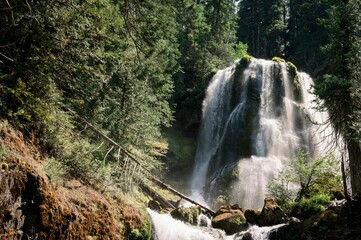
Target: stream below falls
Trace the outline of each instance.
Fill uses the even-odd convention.
[[[269,227],[259,227],[256,225],[250,225],[248,229],[245,231],[240,232],[233,235],[229,235],[227,236],[223,230],[217,229],[210,227],[192,226],[181,221],[173,219],[169,214],[160,214],[150,209],[146,209],[151,218],[153,227],[153,238],[156,240],[268,240],[269,234],[273,231],[277,231],[278,227],[279,228],[285,225],[281,224]],[[203,217],[205,215],[200,215]]]

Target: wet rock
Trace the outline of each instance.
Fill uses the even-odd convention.
[[[198,219],[198,226],[207,227],[211,226],[210,225],[210,219],[206,216],[202,214],[201,214]]]
[[[160,211],[162,208],[159,202],[154,200],[150,200],[148,203],[148,207],[153,210],[158,211]]]
[[[192,225],[197,225],[199,215],[201,214],[201,208],[198,206],[193,206],[191,207],[180,207],[176,209],[175,209],[170,213],[173,218],[189,223]]]
[[[217,211],[213,217],[212,222],[212,226],[215,228],[219,228],[225,231],[228,236],[246,229],[248,226],[247,222],[246,224],[246,219],[242,210],[237,204],[234,205],[227,205],[223,206]]]
[[[302,222],[299,220],[301,219],[299,219],[295,217],[290,217],[287,221],[288,224],[294,224]]]
[[[270,226],[279,224],[287,222],[286,221],[287,217],[281,208],[280,208],[272,197],[266,197],[264,200],[264,205],[258,219],[259,226]]]
[[[332,191],[332,198],[336,200],[341,200],[345,199],[345,195],[343,189],[340,189]]]
[[[234,235],[233,240],[254,240],[254,239],[253,235],[249,232],[241,232],[243,233],[238,233]]]
[[[247,209],[244,214],[246,218],[247,222],[250,222],[248,223],[259,225],[259,215],[262,213],[258,210],[252,209]]]

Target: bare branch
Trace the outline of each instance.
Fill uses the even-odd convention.
[[[14,60],[9,57],[8,57],[5,55],[1,53],[0,54],[2,56],[8,60],[12,62],[14,62]]]
[[[10,8],[12,19],[12,25],[15,26],[16,25],[15,20],[14,13],[12,9],[13,9],[8,0],[6,0],[6,2],[9,8]]]

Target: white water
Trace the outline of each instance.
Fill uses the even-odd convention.
[[[294,79],[288,75],[287,64],[257,59],[252,59],[250,64],[241,77],[235,75],[235,65],[220,71],[214,76],[207,90],[202,109],[203,113],[196,155],[192,184],[193,197],[204,202],[213,202],[212,196],[208,197],[210,191],[208,183],[213,182],[227,169],[237,166],[240,181],[233,186],[233,192],[229,194],[233,203],[237,203],[244,208],[262,208],[264,198],[267,194],[267,186],[276,173],[296,155],[300,147],[310,152],[311,156],[317,156],[331,150],[332,136],[332,129],[328,126],[322,128],[311,123],[323,123],[327,121],[328,116],[326,112],[320,112],[315,109],[315,97],[310,92],[313,81],[307,74],[302,73],[298,74],[299,85],[294,84]]]
[[[268,240],[269,237],[271,232],[273,231],[277,231],[277,229],[285,225],[286,224],[278,224],[280,225],[276,225],[268,227],[259,227],[256,225],[255,225],[251,227],[246,231],[233,235],[232,238],[234,240],[242,240],[243,238],[246,234],[250,234],[252,236],[252,240]]]
[[[203,102],[203,106],[202,110],[203,114],[202,123],[202,136],[203,141],[198,142],[198,149],[196,153],[196,159],[203,159],[202,161],[198,161],[194,170],[194,177],[192,183],[193,198],[205,204],[205,202],[201,193],[203,188],[206,183],[206,178],[209,162],[211,158],[215,153],[216,149],[213,146],[218,144],[222,136],[222,131],[230,108],[229,103],[230,100],[228,94],[231,90],[232,85],[230,83],[236,66],[231,66],[231,67],[221,70],[216,73],[207,89],[206,99]],[[219,98],[214,98],[210,96],[219,96]],[[225,111],[220,111],[221,107]]]
[[[208,227],[200,227],[192,226],[180,221],[174,219],[168,214],[160,214],[152,210],[146,209],[152,220],[153,228],[153,238],[156,240],[241,240],[245,234],[251,234],[254,240],[267,240],[271,231],[277,230],[280,227],[285,225],[283,224],[277,225],[269,227],[259,227],[255,225],[250,227],[248,230],[232,235],[226,236],[225,232],[221,230]]]
[[[148,209],[146,209],[152,220],[153,228],[154,232],[153,236],[155,240],[205,240],[226,239],[226,235],[225,235],[224,231],[219,230],[206,227],[197,227],[186,224],[180,221],[174,219],[168,214],[160,214],[152,210]]]

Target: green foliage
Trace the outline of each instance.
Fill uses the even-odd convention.
[[[40,170],[44,172],[49,178],[52,185],[56,188],[63,185],[63,182],[65,177],[68,172],[67,166],[66,166],[61,162],[58,161],[53,158],[46,158],[40,167]]]
[[[341,188],[341,178],[339,168],[339,162],[332,156],[326,156],[315,159],[310,159],[309,155],[301,149],[296,158],[294,158],[290,164],[282,169],[280,172],[269,185],[268,188],[270,192],[277,202],[284,210],[289,211],[293,208],[293,205],[298,205],[301,200],[306,203],[312,203],[318,199],[319,198],[314,196],[327,196],[329,202],[333,190]]]
[[[361,168],[359,157],[361,153],[361,126],[359,121],[361,114],[361,93],[361,57],[360,53],[361,47],[361,39],[360,35],[361,29],[361,7],[359,1],[355,0],[347,1],[328,1],[334,5],[327,11],[329,17],[333,21],[322,21],[327,31],[330,42],[324,46],[324,48],[333,67],[332,75],[325,75],[317,79],[315,83],[315,93],[321,97],[324,101],[324,108],[329,111],[331,117],[330,121],[333,125],[337,133],[343,137],[348,153],[352,193],[356,195],[361,195],[361,182],[359,175]]]
[[[234,52],[235,58],[243,59],[241,58],[243,58],[249,55],[247,55],[248,48],[248,44],[240,42],[238,42],[235,46],[235,54]]]
[[[223,1],[197,1],[188,0],[184,1],[177,1],[176,5],[177,11],[177,20],[179,27],[178,37],[180,56],[179,63],[182,71],[174,76],[175,92],[173,99],[177,113],[176,117],[180,120],[186,121],[197,118],[199,119],[202,101],[204,97],[205,90],[216,69],[222,68],[226,66],[233,60],[236,40],[235,35],[236,22],[235,7],[234,2],[229,0]]]
[[[152,238],[152,227],[150,223],[151,222],[147,222],[143,228],[139,229],[132,229],[128,237],[128,239],[135,240],[151,240]]]
[[[299,201],[292,204],[291,215],[294,216],[298,217],[302,219],[306,219],[318,213],[322,212],[326,209],[326,205],[328,204],[330,200],[330,196],[327,194],[322,193],[318,193],[318,194],[313,195],[308,198],[302,197]]]
[[[285,51],[286,25],[287,1],[281,0],[262,1],[250,0],[245,0],[238,3],[239,10],[238,11],[238,29],[237,34],[238,40],[248,44],[249,46],[249,52],[256,57],[269,58],[276,55],[283,55]]]
[[[143,227],[141,229],[133,228],[130,232],[127,239],[132,240],[151,240],[152,238],[152,226],[151,222],[147,217],[143,223]]]
[[[139,4],[134,1],[119,4],[109,0],[72,1],[54,0],[39,3],[16,1],[0,2],[0,8],[5,10],[0,17],[3,26],[0,38],[1,53],[0,58],[0,116],[10,120],[26,133],[35,133],[35,139],[38,144],[61,164],[67,167],[67,172],[73,176],[81,178],[86,182],[99,183],[110,181],[113,158],[103,159],[108,149],[104,146],[97,148],[100,144],[99,137],[85,131],[80,135],[74,134],[84,126],[71,118],[63,107],[69,107],[73,109],[118,142],[149,159],[144,165],[155,165],[154,148],[147,143],[159,138],[161,126],[168,126],[172,119],[172,111],[168,103],[173,91],[172,77],[178,70],[178,61],[177,24],[174,10],[165,2],[143,1]]]
[[[291,179],[292,171],[293,170],[289,167],[291,166],[287,166],[282,169],[274,179],[269,183],[268,188],[269,191],[274,198],[277,203],[285,212],[289,212],[291,209],[292,204],[297,194],[296,193],[294,184]]]
[[[194,157],[196,149],[196,141],[192,138],[185,136],[181,128],[177,125],[175,125],[171,128],[165,129],[164,134],[166,140],[168,144],[168,149],[169,155],[167,158],[167,162],[168,166],[174,170],[184,169],[188,171],[190,170],[193,164]]]
[[[287,57],[304,71],[312,72],[315,71],[323,71],[324,65],[325,67],[326,55],[322,50],[321,46],[329,42],[328,32],[323,23],[325,21],[329,22],[333,21],[333,18],[328,16],[327,11],[331,8],[332,4],[330,1],[319,0],[311,1],[303,1],[291,0],[289,3],[289,11],[290,17],[288,21],[288,40],[289,44]]]
[[[215,206],[218,207],[222,206],[229,203],[229,197],[225,195],[220,195],[216,198],[215,202]]]

